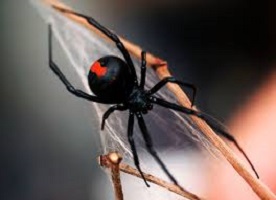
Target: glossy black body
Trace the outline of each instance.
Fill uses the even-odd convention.
[[[107,69],[105,76],[99,76],[90,69],[88,76],[88,81],[91,91],[98,97],[106,101],[110,101],[110,103],[124,103],[131,93],[134,86],[134,78],[129,69],[128,65],[121,59],[117,57],[113,56],[108,56],[101,58],[97,61],[103,67]]]

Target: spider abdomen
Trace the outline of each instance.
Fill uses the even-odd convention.
[[[91,67],[88,76],[88,80],[90,88],[95,95],[105,100],[111,101],[111,103],[121,103],[125,101],[129,95],[134,85],[134,80],[129,68],[125,62],[119,58],[114,56],[108,56],[101,58],[94,63]]]

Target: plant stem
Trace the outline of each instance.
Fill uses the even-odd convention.
[[[111,172],[111,176],[113,184],[113,186],[115,194],[115,199],[118,200],[122,200],[124,199],[123,196],[122,188],[120,176],[120,168],[119,166],[122,159],[122,158],[118,153],[114,152],[115,153],[110,153],[106,155],[102,156],[99,157],[99,164],[107,168],[110,168]]]
[[[138,170],[126,164],[122,163],[120,163],[122,158],[118,153],[114,152],[113,152],[106,155],[104,155],[100,156],[100,165],[111,169],[111,174],[114,187],[115,188],[116,200],[122,200],[123,196],[121,188],[121,183],[120,178],[119,171],[121,171],[127,174],[141,178],[143,178],[142,177]],[[169,183],[161,179],[150,174],[143,173],[144,176],[147,181],[153,183],[162,187],[174,193],[184,197],[190,200],[203,200],[203,199],[192,193],[171,183]]]

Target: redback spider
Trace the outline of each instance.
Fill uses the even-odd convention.
[[[152,109],[154,104],[190,115],[194,115],[204,120],[219,134],[233,143],[246,158],[257,177],[259,177],[253,165],[244,151],[239,145],[234,137],[225,130],[223,126],[218,123],[215,119],[205,113],[181,106],[174,103],[171,103],[159,98],[154,95],[160,89],[168,83],[173,83],[192,89],[193,93],[191,102],[194,103],[196,88],[192,84],[180,81],[172,77],[166,77],[149,90],[144,90],[146,73],[146,52],[142,51],[141,56],[142,60],[141,67],[141,77],[139,83],[138,81],[134,65],[129,53],[120,40],[116,35],[92,18],[66,9],[55,8],[63,12],[72,14],[86,19],[88,23],[95,27],[113,41],[122,54],[124,59],[124,60],[114,56],[106,56],[93,63],[88,74],[88,82],[91,90],[95,95],[90,95],[79,89],[75,89],[52,59],[52,33],[50,24],[49,26],[49,66],[65,85],[68,91],[75,95],[75,96],[83,98],[89,101],[105,104],[114,104],[103,114],[101,128],[103,130],[105,126],[105,121],[115,110],[122,111],[129,110],[128,129],[127,128],[128,139],[133,155],[134,163],[141,175],[146,185],[149,186],[144,176],[140,167],[139,160],[133,136],[133,131],[135,116],[137,119],[147,150],[153,157],[168,177],[174,184],[179,185],[176,179],[169,171],[158,155],[153,146],[153,142],[142,116]]]

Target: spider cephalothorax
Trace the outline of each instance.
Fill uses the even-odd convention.
[[[150,102],[150,98],[146,91],[145,91],[138,87],[134,87],[133,91],[132,92],[129,96],[127,103],[128,108],[134,112],[141,112],[144,114],[145,114],[150,110],[153,108],[153,104]]]
[[[147,185],[148,185],[141,170],[133,136],[134,120],[136,118],[148,151],[154,158],[172,182],[178,185],[178,183],[174,177],[168,170],[153,147],[153,143],[142,115],[145,114],[152,109],[153,105],[154,104],[190,115],[194,115],[203,119],[219,134],[223,136],[234,144],[246,158],[250,164],[257,177],[258,175],[254,167],[245,153],[232,135],[228,133],[225,129],[210,116],[201,112],[172,103],[166,101],[153,95],[160,89],[168,83],[173,83],[187,87],[193,90],[193,95],[192,102],[193,104],[196,91],[196,88],[191,84],[179,81],[172,77],[167,77],[163,79],[148,91],[144,90],[146,73],[146,53],[142,51],[141,56],[142,60],[141,65],[141,77],[139,83],[138,81],[134,65],[129,53],[117,36],[92,18],[66,9],[62,9],[55,7],[63,12],[69,13],[86,19],[88,23],[95,27],[115,43],[117,47],[123,55],[124,60],[114,56],[108,56],[98,59],[91,67],[88,76],[88,82],[91,89],[95,96],[74,88],[52,59],[51,26],[49,29],[49,63],[51,68],[54,72],[61,80],[72,94],[90,101],[105,104],[115,104],[108,109],[103,115],[101,128],[104,129],[105,123],[110,114],[117,110],[122,111],[129,110],[128,129],[127,127],[128,139],[133,155],[134,163]]]

